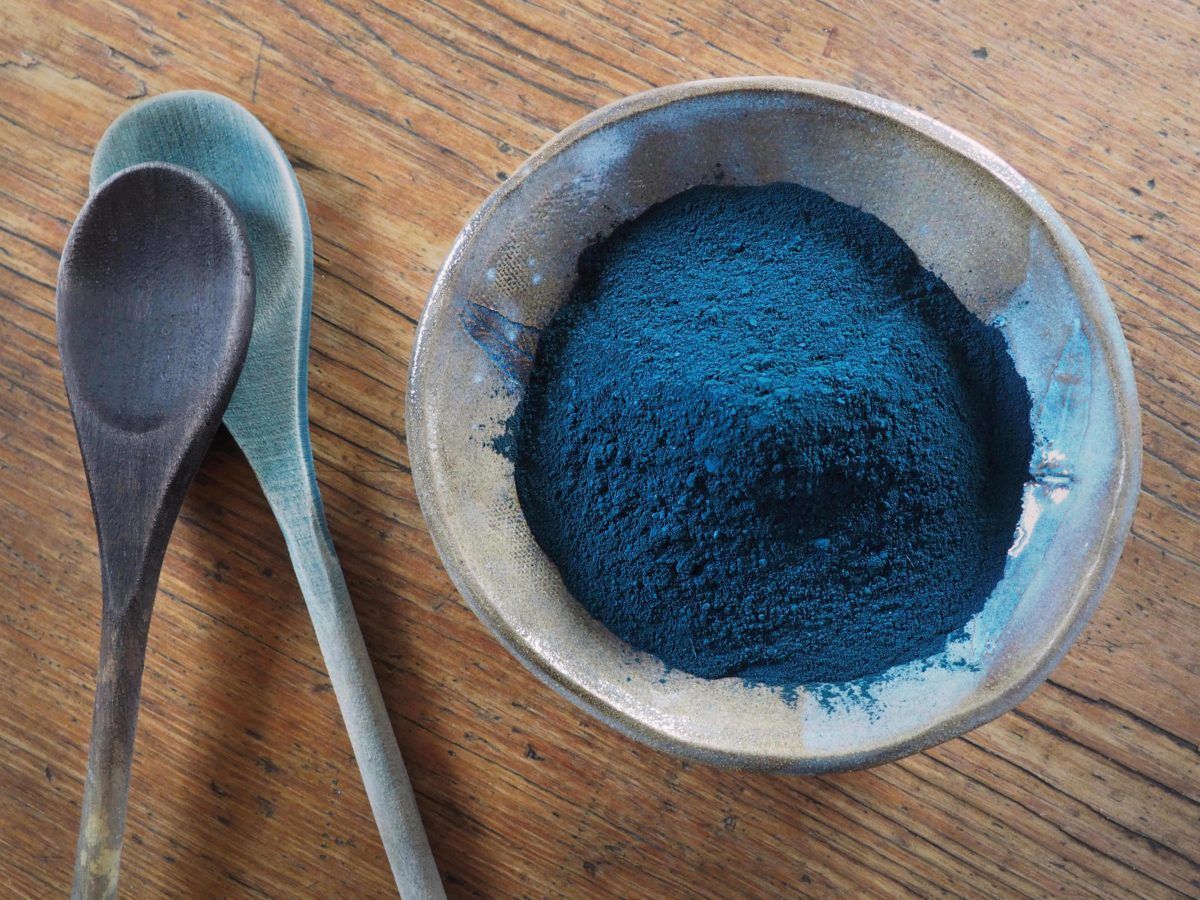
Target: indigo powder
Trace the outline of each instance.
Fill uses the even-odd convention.
[[[775,184],[761,187],[697,187],[655,207],[582,254],[574,292],[542,334],[526,393],[497,445],[513,459],[519,499],[533,533],[576,599],[618,636],[670,666],[707,678],[732,676],[776,686],[855,680],[937,653],[983,604],[1002,574],[1019,515],[1031,455],[1030,398],[999,331],[976,319],[891,229],[869,214],[797,185]]]

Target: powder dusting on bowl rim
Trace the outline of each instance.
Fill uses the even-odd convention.
[[[1140,486],[1141,432],[1133,370],[1125,340],[1107,292],[1078,239],[1032,184],[991,151],[957,131],[920,112],[873,95],[824,82],[769,76],[712,79],[681,83],[622,98],[583,117],[537,150],[478,208],[460,232],[436,278],[418,324],[409,371],[406,420],[411,469],[417,496],[435,545],[449,575],[474,612],[516,658],[545,683],[592,714],[626,734],[652,746],[706,762],[748,769],[813,773],[844,770],[885,763],[964,733],[1015,707],[1039,685],[1062,658],[1093,613],[1114,570],[1133,518]],[[449,533],[432,489],[432,436],[425,422],[421,393],[424,379],[438,377],[424,362],[431,321],[452,300],[445,288],[475,233],[501,203],[546,161],[594,133],[636,115],[683,100],[741,92],[797,94],[811,96],[898,123],[944,147],[1008,189],[1028,209],[1052,237],[1052,251],[1077,288],[1079,301],[1093,328],[1114,392],[1119,442],[1123,450],[1113,477],[1119,482],[1101,539],[1090,555],[1091,566],[1081,575],[1072,605],[1044,640],[1045,651],[1010,673],[1003,683],[986,683],[952,715],[932,722],[924,729],[860,752],[832,756],[783,758],[774,754],[732,753],[683,742],[591,694],[548,663],[517,631],[513,630],[466,574],[464,561]]]

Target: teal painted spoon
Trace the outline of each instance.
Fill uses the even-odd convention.
[[[223,420],[247,457],[281,526],[339,704],[398,889],[406,899],[445,896],[411,787],[356,618],[326,521],[312,461],[307,410],[307,361],[312,290],[312,246],[310,226],[301,190],[285,153],[258,119],[232,100],[206,91],[168,92],[131,108],[112,123],[96,148],[91,175],[93,190],[114,172],[143,161],[166,161],[197,171],[224,189],[245,220],[256,267],[256,312],[247,360]]]

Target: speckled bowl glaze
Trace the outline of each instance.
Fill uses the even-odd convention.
[[[709,762],[762,770],[810,773],[877,765],[961,734],[1012,708],[1046,677],[1084,626],[1115,566],[1134,511],[1140,472],[1139,420],[1131,363],[1113,308],[1081,245],[1033,186],[990,151],[925,115],[871,95],[821,83],[780,78],[745,78],[680,84],[627,98],[583,118],[537,152],[486,201],[461,232],[437,278],[418,328],[410,373],[407,422],[413,476],[425,516],[446,568],[473,609],[513,654],[549,685],[611,725],[651,745]],[[1035,449],[1020,522],[1001,582],[963,635],[937,656],[896,667],[874,683],[807,686],[791,696],[733,678],[706,681],[675,670],[619,641],[572,597],[526,525],[515,491],[512,464],[488,446],[521,397],[540,330],[569,295],[580,250],[624,221],[690,186],[719,181],[726,184],[800,183],[871,212],[896,230],[981,318],[1000,325],[1033,398]]]

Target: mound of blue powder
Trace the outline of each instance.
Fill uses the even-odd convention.
[[[657,206],[583,253],[573,294],[542,334],[527,390],[498,445],[513,459],[520,502],[532,531],[575,597],[622,640],[673,667],[707,678],[733,676],[777,686],[859,679],[937,652],[981,607],[1001,576],[1017,522],[1031,454],[1030,397],[998,330],[980,323],[889,227],[868,214],[801,186],[776,184],[762,187],[698,187]]]

